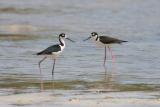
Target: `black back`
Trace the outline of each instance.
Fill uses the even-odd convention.
[[[61,46],[60,48],[59,44],[55,44],[57,45],[53,45],[38,53],[36,54],[39,55],[49,55],[53,53],[51,52],[57,52],[61,50]]]
[[[116,43],[121,44],[123,42],[128,42],[126,41],[120,40],[118,39],[106,36],[99,36],[99,41],[105,44],[111,44]]]

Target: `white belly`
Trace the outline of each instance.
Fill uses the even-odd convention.
[[[60,45],[61,49],[61,51],[56,52],[52,52],[52,55],[48,55],[47,57],[54,59],[60,55],[61,54],[65,47],[65,45],[63,46]]]
[[[104,44],[98,41],[93,40],[95,41],[93,42],[97,45],[95,46],[101,47],[105,47],[106,45],[106,47],[110,45],[111,44]]]
[[[46,57],[50,59],[55,59],[60,55],[62,51],[57,51],[59,52],[52,52],[52,54],[50,55],[38,55],[41,56]]]

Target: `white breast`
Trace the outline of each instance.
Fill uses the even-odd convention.
[[[65,43],[64,46],[61,46],[60,44],[61,50],[62,51],[63,51],[65,47]]]

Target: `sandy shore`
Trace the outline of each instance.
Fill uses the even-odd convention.
[[[139,107],[159,107],[160,105],[160,92],[105,92],[87,91],[55,91],[53,92],[32,93],[26,93],[18,94],[4,95],[0,96],[0,103],[1,107],[15,107],[19,106],[34,107],[36,106],[41,107],[85,107],[107,107],[105,106],[114,107],[130,107],[134,106]]]

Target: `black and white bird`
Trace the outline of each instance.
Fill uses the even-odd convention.
[[[65,46],[65,39],[72,41],[70,42],[74,42],[74,41],[68,38],[67,38],[66,34],[63,33],[59,34],[59,42],[61,43],[53,45],[47,48],[42,51],[37,53],[38,56],[43,56],[45,57],[41,60],[40,60],[38,64],[39,64],[39,68],[41,77],[41,88],[43,91],[43,82],[41,68],[40,66],[43,61],[47,58],[49,58],[53,59],[53,63],[52,74],[52,80],[54,77],[54,69],[57,56],[64,50]]]
[[[111,44],[120,44],[124,42],[128,42],[127,41],[121,40],[119,39],[106,36],[99,36],[98,33],[94,32],[93,32],[90,34],[92,35],[87,38],[88,39],[83,40],[85,41],[90,39],[94,41],[97,45],[105,47],[105,52],[104,61],[104,65],[105,67],[106,57],[106,48],[107,46],[112,57],[112,62],[114,62],[115,58],[115,56],[114,56],[110,47]]]

